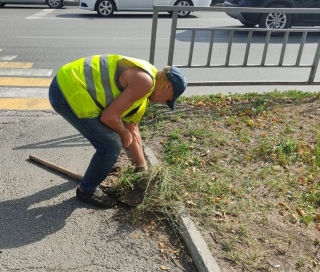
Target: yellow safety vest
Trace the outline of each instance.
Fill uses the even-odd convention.
[[[150,75],[153,80],[153,85],[149,92],[142,98],[134,102],[129,109],[122,113],[121,118],[126,122],[139,123],[145,113],[148,102],[148,98],[154,90],[156,79],[157,69],[152,65],[146,61],[119,55],[95,55],[90,57],[78,59],[61,67],[57,73],[57,82],[67,102],[78,118],[94,118],[100,115],[103,109],[107,108],[110,103],[118,97],[121,93],[115,82],[115,76],[118,61],[125,60],[132,67],[139,67]]]

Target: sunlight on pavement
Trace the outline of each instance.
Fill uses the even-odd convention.
[[[52,109],[48,99],[44,98],[1,98],[0,101],[0,109],[3,110],[48,110]]]

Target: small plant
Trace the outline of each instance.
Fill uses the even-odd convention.
[[[286,134],[292,134],[294,132],[294,128],[292,126],[288,125],[286,125],[284,132]]]
[[[307,226],[309,226],[314,220],[314,216],[310,215],[312,214],[308,214],[304,216],[302,216],[301,221]]]
[[[237,232],[239,235],[240,236],[247,236],[248,232],[248,230],[246,226],[241,225],[238,230]]]
[[[299,259],[296,264],[298,268],[301,268],[305,266],[304,263],[304,261],[300,259]]]
[[[165,154],[165,159],[168,164],[175,164],[183,166],[185,162],[185,161],[189,154],[189,146],[187,143],[183,142],[180,136],[177,132],[173,132],[169,137],[167,142],[164,144]]]

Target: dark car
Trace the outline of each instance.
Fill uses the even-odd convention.
[[[261,14],[257,13],[253,13],[227,12],[229,16],[240,21],[244,25],[247,27],[253,27],[257,25],[261,28],[276,29],[280,29],[289,28],[293,26],[320,26],[320,14],[298,14],[278,13],[265,13]],[[274,1],[270,0],[225,0],[224,3],[225,7],[243,7],[266,8],[320,8],[320,0],[278,0]]]

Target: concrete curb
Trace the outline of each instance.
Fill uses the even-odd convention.
[[[183,239],[199,272],[221,272],[221,270],[200,233],[197,229],[194,223],[186,211],[182,208],[178,215],[180,224],[181,231]],[[155,166],[159,164],[159,162],[153,152],[148,146],[144,146],[144,153],[148,162],[150,166]]]

